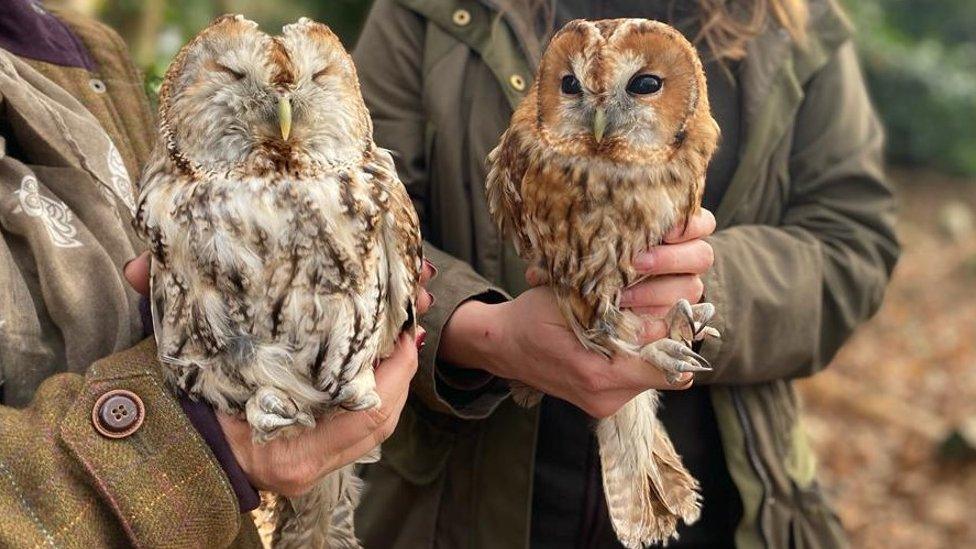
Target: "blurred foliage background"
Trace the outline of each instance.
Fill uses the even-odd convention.
[[[889,156],[896,163],[931,166],[962,175],[976,175],[976,0],[847,0],[846,4],[859,30],[857,38],[872,94],[889,130]]]
[[[976,176],[976,0],[843,0],[859,30],[857,39],[876,104],[889,129],[889,157],[894,164],[931,167],[955,175]],[[130,44],[134,58],[147,74],[147,89],[153,94],[168,62],[180,46],[216,15],[223,13],[243,13],[271,30],[305,15],[329,23],[350,48],[354,43],[359,27],[369,8],[370,0],[89,0],[51,0],[52,4],[63,4],[96,15],[120,31]]]

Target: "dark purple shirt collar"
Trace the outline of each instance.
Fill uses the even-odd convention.
[[[95,64],[91,56],[79,38],[60,20],[46,11],[37,0],[0,0],[0,47],[18,56],[70,67],[77,67],[94,70]]]

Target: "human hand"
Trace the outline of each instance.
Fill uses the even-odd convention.
[[[538,390],[571,402],[593,417],[601,418],[610,416],[637,395],[649,389],[684,389],[691,386],[691,373],[682,374],[677,385],[670,384],[660,370],[636,357],[617,356],[610,360],[597,353],[586,351],[566,325],[552,291],[545,287],[536,287],[525,292],[512,301],[499,304],[487,304],[476,301],[467,302],[458,308],[445,328],[439,350],[439,357],[461,367],[480,368],[502,378],[517,380]]]

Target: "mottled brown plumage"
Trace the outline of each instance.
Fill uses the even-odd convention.
[[[361,96],[353,62],[329,27],[303,19],[271,38],[242,16],[224,16],[205,29],[176,56],[160,92],[159,142],[142,177],[136,226],[152,248],[152,306],[160,359],[173,386],[226,412],[246,417],[258,442],[313,425],[338,410],[361,410],[380,405],[373,375],[374,362],[391,354],[400,330],[414,321],[414,298],[422,263],[419,224],[406,191],[397,178],[390,154],[373,144],[371,122]],[[351,521],[361,484],[349,466],[332,474],[308,495],[279,502],[275,544],[279,547],[358,547]]]
[[[556,34],[544,54],[533,86],[514,114],[509,128],[491,155],[487,189],[490,212],[502,231],[513,238],[521,256],[547,273],[565,319],[584,347],[607,356],[618,354],[639,355],[674,379],[682,372],[706,369],[706,362],[689,348],[692,341],[718,333],[707,326],[715,307],[680,301],[666,319],[671,337],[646,345],[639,345],[640,316],[619,307],[620,291],[642,280],[633,263],[635,256],[655,245],[677,224],[686,223],[700,205],[707,165],[717,145],[719,129],[710,114],[704,72],[694,47],[676,30],[662,23],[635,18],[599,21],[572,21]],[[656,416],[657,392],[647,391],[597,426],[606,496],[615,531],[625,546],[636,547],[673,538],[679,519],[690,523],[698,518],[700,506],[697,481],[688,474]],[[514,387],[516,398],[526,404],[538,400],[538,395],[526,387]]]

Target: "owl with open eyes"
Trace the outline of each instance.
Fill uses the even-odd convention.
[[[704,72],[695,48],[672,26],[640,18],[596,21],[573,20],[555,34],[544,53],[533,84],[489,158],[487,194],[490,213],[502,232],[512,238],[520,255],[545,274],[568,326],[586,348],[608,357],[617,354],[639,356],[652,367],[660,368],[673,383],[681,373],[709,370],[708,363],[691,348],[694,342],[719,333],[707,324],[715,312],[713,304],[679,301],[665,319],[670,336],[646,345],[640,345],[641,317],[619,306],[622,290],[642,280],[633,263],[636,255],[662,242],[665,233],[689,220],[701,203],[707,166],[717,146],[720,131],[710,113]],[[612,523],[620,542],[632,549],[674,538],[678,522],[693,523],[701,513],[698,484],[684,466],[656,415],[658,394],[647,390],[597,426],[604,489]],[[532,405],[541,396],[529,387],[514,385],[512,394],[521,404]]]
[[[363,410],[380,405],[373,372],[374,362],[391,354],[400,331],[413,327],[422,256],[418,219],[388,152],[373,144],[371,119],[362,99],[353,62],[329,27],[305,19],[284,27],[281,36],[269,36],[241,16],[221,16],[182,49],[167,72],[160,94],[158,142],[142,177],[135,225],[152,250],[151,303],[159,358],[172,386],[223,411],[247,419],[257,443],[312,426],[340,410]],[[359,547],[351,523],[361,484],[351,465],[327,476],[318,487],[302,497],[278,499],[275,547]]]

